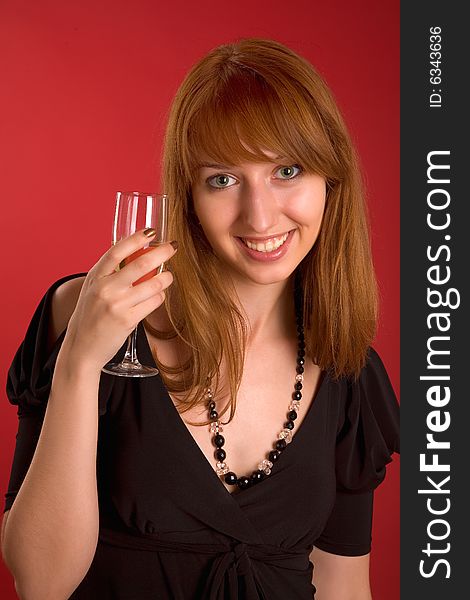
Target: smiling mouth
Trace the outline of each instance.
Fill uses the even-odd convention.
[[[272,252],[276,250],[284,244],[288,237],[290,232],[287,232],[281,236],[270,238],[267,240],[254,242],[254,241],[244,238],[240,237],[239,239],[250,249],[255,250],[259,252],[268,253]]]

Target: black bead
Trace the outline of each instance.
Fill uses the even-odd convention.
[[[290,420],[284,424],[284,428],[291,430],[294,428],[294,422]]]
[[[258,483],[264,479],[265,475],[263,471],[257,470],[253,472],[251,476],[251,482],[254,484]]]
[[[300,382],[296,382],[294,388],[295,386],[295,390],[300,390],[304,387],[303,386],[302,382],[298,381]]]
[[[226,483],[230,485],[235,485],[237,482],[237,477],[235,473],[233,472],[229,472],[225,474],[224,479],[225,483]]]
[[[211,403],[210,401],[209,408],[211,410],[215,409],[216,404],[214,404],[216,403],[212,401]]]
[[[301,357],[305,357],[306,354],[304,349],[298,351],[298,356]]]
[[[295,391],[292,395],[292,399],[300,401],[302,398],[302,393],[300,391]]]
[[[224,437],[222,435],[218,434],[217,434],[214,439],[214,442],[216,446],[220,448],[221,447],[224,445],[225,441]]]
[[[301,321],[299,324],[297,321],[297,330],[299,334],[303,334],[304,332],[304,326]]]
[[[218,415],[217,411],[213,410],[211,411],[209,416],[211,420],[213,420],[217,419]]]
[[[275,446],[277,450],[282,451],[286,448],[287,444],[288,443],[284,440],[286,439],[281,439],[276,442]]]
[[[241,489],[246,489],[250,484],[250,480],[248,477],[244,476],[241,477],[237,479],[237,486]]]
[[[298,357],[297,360],[297,364],[301,366],[303,366],[305,364],[305,360],[304,357]]]
[[[304,373],[304,367],[301,366],[297,366],[296,370],[298,374],[300,374]]]
[[[300,341],[298,347],[300,348],[298,349],[304,350],[306,346],[305,341]]]
[[[278,459],[281,453],[277,450],[274,450],[270,451],[268,456],[269,460],[273,463]]]
[[[219,461],[223,461],[226,457],[226,452],[222,448],[218,448],[215,452],[215,456]]]
[[[287,416],[288,416],[289,420],[294,421],[297,417],[298,416],[296,411],[294,410],[293,410],[289,412]]]

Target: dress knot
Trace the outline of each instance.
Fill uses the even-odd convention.
[[[251,562],[247,550],[247,546],[244,542],[239,542],[232,547],[233,562],[235,563],[236,570],[238,575],[243,576],[247,575],[251,569]]]

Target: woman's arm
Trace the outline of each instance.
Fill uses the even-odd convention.
[[[98,397],[101,369],[116,353],[139,322],[162,304],[166,289],[174,279],[169,271],[162,272],[134,286],[135,282],[170,259],[176,251],[172,244],[164,244],[151,249],[116,272],[116,266],[148,243],[156,232],[150,229],[137,232],[113,245],[90,270],[84,280],[71,280],[58,287],[52,298],[49,344],[67,326],[67,330],[56,360],[50,393],[41,431],[31,463],[5,523],[2,548],[4,559],[15,579],[15,584],[22,600],[60,600],[68,598],[84,577],[93,559],[98,539],[99,519],[96,468],[99,408]]]
[[[96,475],[99,370],[82,364],[79,357],[72,355],[65,340],[57,360],[49,399],[41,432],[32,462],[16,499],[3,524],[2,551],[5,562],[14,576],[16,588],[21,600],[67,599],[86,574],[95,553],[98,531],[98,509]],[[74,309],[84,279],[80,278],[67,282],[57,289],[52,299],[50,340],[56,339],[66,325]]]
[[[323,551],[315,547],[311,554],[310,559],[314,566],[313,577],[313,582],[316,588],[315,600],[372,600],[369,579],[369,564],[370,554],[359,556],[342,556]]]

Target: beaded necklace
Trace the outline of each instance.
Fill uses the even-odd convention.
[[[217,476],[222,476],[227,485],[236,485],[241,489],[245,489],[261,481],[270,475],[275,462],[279,459],[280,455],[291,441],[293,436],[292,432],[294,428],[302,397],[301,391],[303,386],[305,357],[305,347],[302,300],[300,286],[296,284],[295,293],[295,300],[296,322],[298,338],[298,347],[296,373],[293,395],[288,408],[287,419],[282,430],[278,433],[278,438],[273,444],[273,449],[267,453],[267,457],[258,464],[258,469],[252,472],[251,476],[244,475],[239,477],[231,470],[225,461],[226,453],[224,449],[225,439],[221,434],[223,427],[219,420],[212,389],[208,386],[206,390],[206,401],[210,421],[209,431],[214,435],[212,441],[216,448],[214,455],[217,460],[216,467]]]

